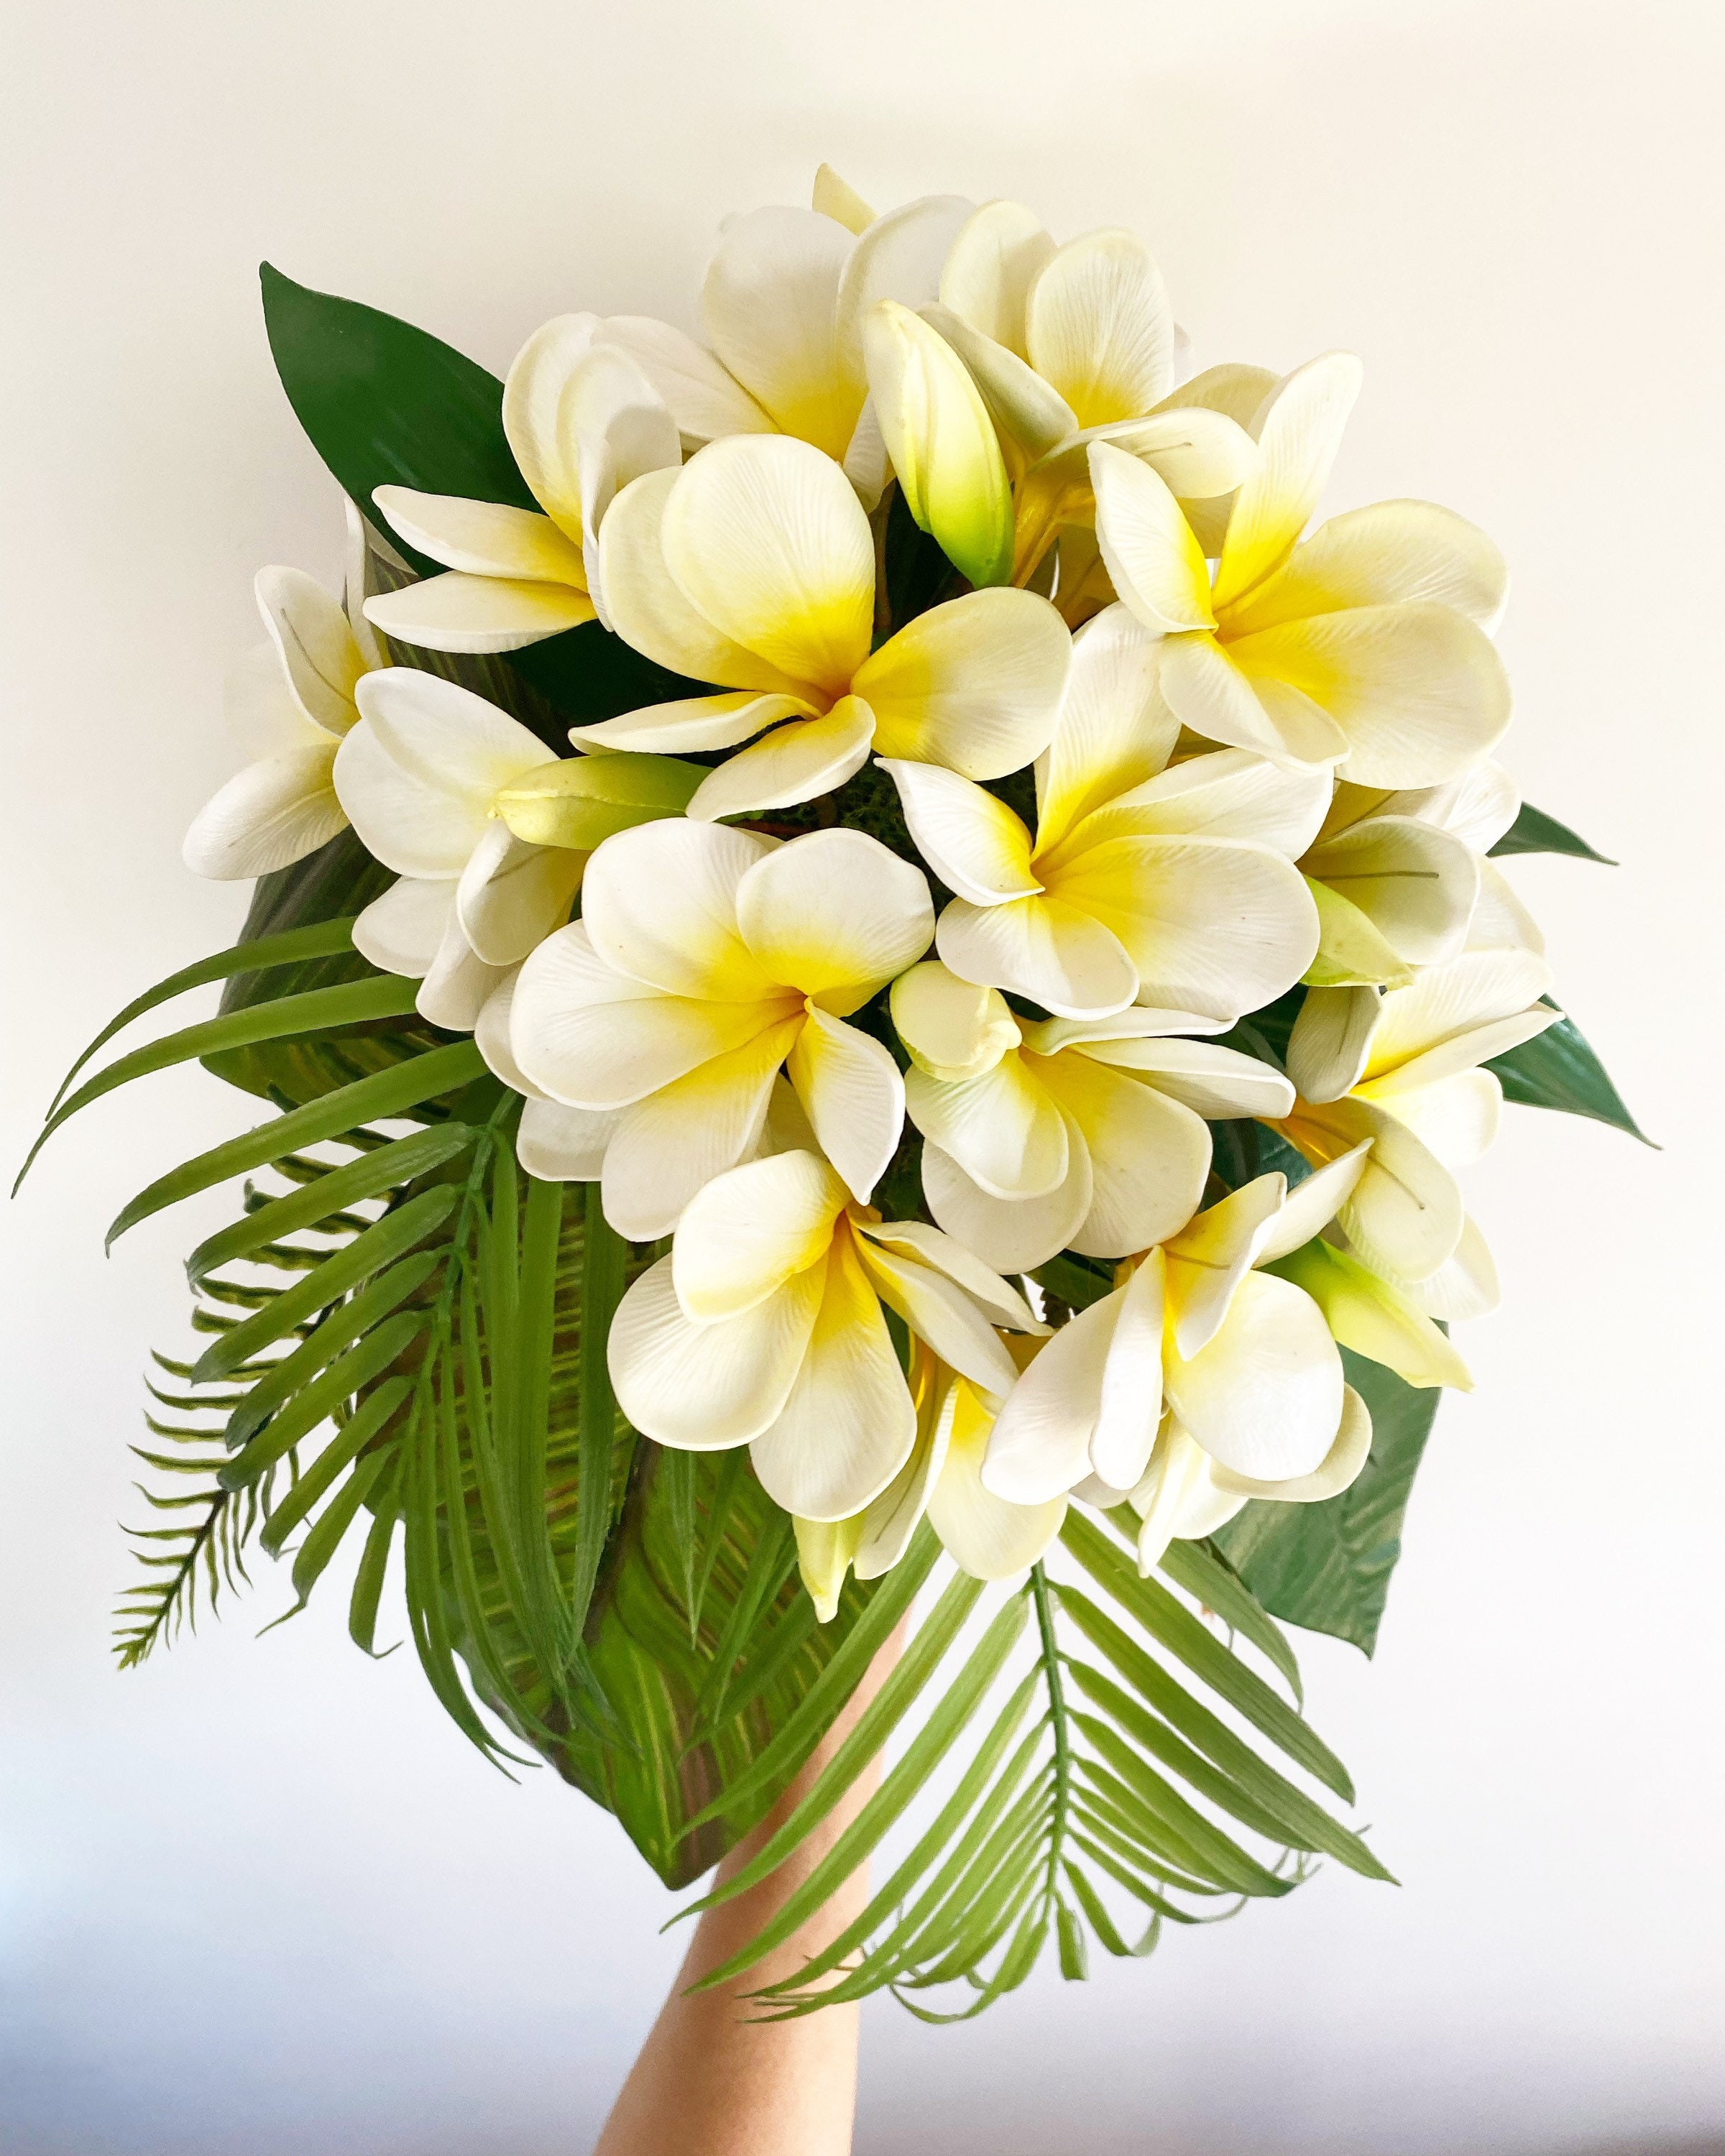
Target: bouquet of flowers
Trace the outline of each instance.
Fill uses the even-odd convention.
[[[1511,701],[1491,635],[1507,576],[1492,542],[1445,508],[1395,500],[1310,523],[1361,382],[1353,357],[1194,370],[1150,254],[1120,229],[1058,242],[1019,204],[932,196],[879,216],[824,167],[810,208],[762,208],[725,224],[700,295],[704,342],[652,318],[563,314],[531,336],[501,382],[423,331],[263,270],[270,347],[291,404],[345,496],[351,552],[341,598],[291,567],[256,578],[266,639],[234,670],[228,702],[254,757],[193,824],[189,866],[257,884],[240,939],[131,1004],[74,1067],[44,1132],[120,1085],[189,1058],[271,1105],[270,1119],[151,1182],[110,1231],[237,1182],[237,1212],[188,1257],[201,1353],[157,1361],[142,1580],[125,1599],[118,1647],[129,1665],[244,1575],[249,1545],[290,1560],[296,1611],[347,1549],[352,1638],[372,1652],[393,1567],[424,1671],[460,1729],[495,1759],[539,1757],[614,1814],[668,1884],[689,1883],[768,1814],[910,1612],[908,1646],[815,1784],[725,1894],[770,1873],[899,1738],[883,1783],[771,1927],[711,1981],[749,1969],[919,1806],[909,1851],[829,1951],[765,1994],[768,2012],[956,1984],[966,2013],[1022,1981],[1051,1942],[1064,1974],[1297,1882],[1317,1856],[1390,1876],[1344,1820],[1348,1774],[1306,1721],[1282,1619],[1372,1645],[1438,1389],[1471,1382],[1449,1328],[1496,1302],[1492,1261],[1456,1183],[1513,1100],[1635,1127],[1552,988],[1539,933],[1496,860],[1528,850],[1601,857],[1519,796],[1494,757]],[[191,988],[224,983],[220,1013],[81,1075],[114,1032]]]

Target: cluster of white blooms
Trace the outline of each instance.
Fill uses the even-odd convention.
[[[636,1428],[666,1446],[748,1447],[762,1486],[795,1518],[809,1591],[830,1611],[846,1571],[883,1572],[926,1514],[959,1565],[994,1578],[1035,1560],[1073,1500],[1137,1508],[1144,1565],[1256,1498],[1311,1502],[1346,1488],[1368,1455],[1371,1419],[1344,1379],[1338,1342],[1425,1385],[1468,1382],[1443,1321],[1488,1309],[1496,1282],[1454,1177],[1493,1137],[1502,1091],[1485,1065],[1554,1020],[1538,933],[1486,855],[1520,806],[1495,762],[1510,696],[1492,641],[1505,567],[1482,533],[1432,504],[1380,502],[1307,531],[1360,383],[1358,362],[1332,352],[1281,377],[1239,364],[1191,375],[1157,268],[1134,237],[1110,229],[1058,244],[1022,206],[932,197],[878,217],[824,169],[811,209],[762,208],[726,223],[701,290],[705,345],[656,320],[566,315],[531,337],[508,375],[503,426],[539,512],[382,486],[375,506],[401,540],[445,572],[369,599],[356,572],[345,611],[295,572],[265,571],[258,588],[273,644],[242,679],[241,715],[273,727],[269,753],[209,804],[187,844],[205,874],[258,875],[320,846],[346,822],[398,880],[359,918],[354,942],[377,967],[422,978],[422,1014],[476,1037],[494,1072],[522,1096],[516,1152],[534,1176],[595,1180],[620,1235],[671,1244],[624,1296],[608,1346],[617,1398]],[[700,692],[572,730],[568,757],[468,689],[392,660],[388,649],[505,653],[593,620]],[[1209,1126],[1236,1120],[1275,1132],[1312,1172],[1220,1181]],[[897,500],[951,565],[920,611],[894,606],[889,526]],[[1064,1252],[1105,1263],[1099,1297],[1056,1327],[1031,1275]],[[1281,1061],[1249,1020],[1305,984]],[[886,1220],[872,1199],[888,1172],[901,1212]]]

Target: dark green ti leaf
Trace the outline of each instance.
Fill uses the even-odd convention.
[[[1555,1110],[1601,1122],[1653,1145],[1637,1125],[1592,1048],[1572,1020],[1565,1016],[1543,1033],[1485,1065],[1501,1080],[1507,1101]]]
[[[1523,803],[1512,826],[1489,850],[1492,857],[1530,853],[1558,854],[1613,866],[1619,864],[1595,850],[1574,831],[1529,803]]]

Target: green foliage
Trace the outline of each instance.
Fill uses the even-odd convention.
[[[1527,853],[1553,853],[1613,866],[1618,864],[1593,849],[1590,844],[1567,826],[1530,804],[1523,803],[1512,828],[1489,850],[1493,857]]]
[[[1507,1101],[1554,1110],[1601,1122],[1652,1144],[1638,1126],[1595,1053],[1573,1020],[1566,1016],[1532,1040],[1523,1043],[1485,1065],[1500,1078]]]
[[[1086,1976],[1091,1939],[1111,1956],[1147,1953],[1166,1922],[1190,1925],[1230,1914],[1248,1899],[1285,1895],[1320,1853],[1373,1880],[1391,1876],[1364,1842],[1259,1748],[1265,1745],[1346,1803],[1353,1795],[1344,1770],[1295,1711],[1167,1586],[1139,1578],[1132,1553],[1098,1524],[1074,1512],[1062,1538],[1084,1579],[1055,1580],[1042,1563],[981,1623],[985,1589],[962,1575],[951,1579],[911,1635],[904,1656],[790,1814],[752,1861],[685,1913],[744,1895],[804,1845],[907,1727],[908,1738],[871,1794],[755,1938],[701,1981],[708,1989],[742,1977],[788,1939],[916,1805],[933,1815],[861,1912],[824,1952],[752,1994],[764,2019],[786,2019],[886,1989],[926,2020],[968,2019],[1024,1981],[1050,1943],[1069,1981]],[[1251,1598],[1214,1558],[1189,1545],[1179,1558],[1181,1585],[1243,1612]],[[1273,1625],[1254,1609],[1253,1634],[1276,1641],[1278,1667],[1291,1660]],[[922,1994],[962,1986],[953,2005],[925,2003]],[[931,1537],[923,1527],[912,1558],[926,1566]]]

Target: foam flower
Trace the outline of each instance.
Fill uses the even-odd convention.
[[[1503,1098],[1501,1082],[1483,1064],[1546,1029],[1561,1014],[1539,999],[1551,984],[1544,960],[1527,951],[1471,951],[1422,971],[1410,985],[1384,992],[1361,987],[1309,990],[1290,1037],[1286,1066],[1299,1097],[1276,1127],[1307,1158],[1322,1165],[1372,1139],[1371,1158],[1337,1219],[1348,1245],[1373,1271],[1404,1284],[1426,1281],[1455,1260],[1479,1274],[1477,1237],[1462,1247],[1466,1220],[1455,1171],[1481,1157],[1496,1133]]]
[[[783,1065],[817,1143],[863,1203],[896,1147],[903,1122],[903,1081],[886,1048],[846,1019],[928,947],[933,914],[924,875],[864,833],[839,828],[783,842],[747,831],[680,819],[640,826],[600,845],[586,868],[582,916],[533,952],[515,988],[509,1033],[515,1061],[540,1091],[585,1116],[607,1217],[621,1233],[640,1240],[668,1233],[701,1186],[747,1158],[760,1136],[777,1073]]]
[[[891,1015],[912,1061],[905,1080],[909,1116],[923,1135],[922,1183],[935,1219],[999,1271],[1023,1272],[1069,1247],[1088,1255],[1117,1259],[1162,1240],[1187,1222],[1198,1204],[1211,1162],[1207,1117],[1286,1114],[1293,1104],[1293,1086],[1263,1061],[1211,1043],[1171,1036],[1219,1029],[1214,1019],[1137,1008],[1104,1019],[1019,1020],[998,991],[963,982],[937,961],[913,967],[892,984]]]
[[[1349,1399],[1337,1347],[1317,1303],[1301,1288],[1263,1270],[1317,1236],[1361,1173],[1363,1147],[1291,1188],[1280,1173],[1261,1177],[1235,1191],[1143,1255],[1117,1287],[1061,1327],[1027,1370],[999,1415],[981,1473],[985,1487],[1009,1502],[1034,1504],[1080,1488],[1116,1500],[1138,1487],[1160,1460],[1175,1476],[1149,1541],[1181,1512],[1173,1492],[1192,1481],[1183,1448],[1189,1442],[1207,1457],[1206,1475],[1240,1479],[1242,1498],[1322,1474],[1335,1486],[1344,1468],[1350,1481],[1365,1456],[1358,1425],[1364,1409]]]
[[[859,769],[872,746],[893,757],[916,757],[979,779],[1000,777],[1026,764],[1048,743],[1070,663],[1070,636],[1052,605],[1029,592],[975,591],[916,616],[871,653],[876,556],[869,521],[838,466],[815,448],[788,438],[749,436],[718,442],[698,452],[680,472],[640,478],[616,499],[604,527],[600,555],[614,627],[639,651],[677,672],[719,685],[718,693],[654,706],[573,732],[588,744],[675,753],[733,747],[771,726],[763,738],[716,769],[691,802],[691,814],[710,819],[800,803],[831,790]]]
[[[501,977],[566,918],[590,850],[611,832],[645,818],[676,814],[701,774],[663,758],[584,758],[561,761],[527,727],[469,690],[417,669],[389,668],[366,675],[357,691],[360,717],[335,753],[334,783],[341,806],[369,850],[400,880],[360,914],[354,928],[355,947],[381,968],[423,980],[417,1008],[436,1025],[468,1031]]]
[[[807,441],[843,465],[868,509],[874,508],[886,480],[885,447],[868,403],[862,328],[871,308],[885,299],[917,307],[934,299],[946,254],[973,205],[957,196],[925,197],[879,216],[829,167],[820,168],[811,209],[768,206],[727,218],[707,266],[700,299],[706,347],[668,324],[645,317],[609,317],[600,336],[634,358],[673,413],[688,449],[735,434],[778,432]]]
[[[1310,893],[1288,855],[1304,848],[1322,818],[1327,788],[1237,752],[1201,757],[1168,768],[1179,726],[1158,693],[1157,640],[1116,607],[1087,624],[1076,641],[1072,677],[1053,740],[1036,770],[1038,822],[1034,837],[1005,801],[952,770],[897,755],[881,759],[898,786],[909,829],[932,868],[957,896],[942,914],[937,937],[941,959],[961,978],[1029,997],[1060,1017],[1102,1016],[1137,1003],[1230,1023],[1298,981],[1318,947],[1317,916]]]
[[[920,1223],[887,1223],[855,1202],[841,1176],[819,1155],[798,1149],[743,1164],[710,1182],[684,1212],[671,1251],[634,1282],[619,1306],[608,1342],[609,1369],[620,1407],[638,1430],[672,1448],[706,1451],[746,1445],[767,1493],[796,1517],[812,1522],[841,1520],[871,1503],[903,1468],[916,1442],[918,1414],[886,1323],[883,1303],[946,1364],[996,1397],[1010,1389],[1017,1372],[995,1329],[1040,1330],[1018,1292],[937,1229]]]
[[[1014,581],[1026,583],[1063,525],[1088,525],[1095,516],[1087,449],[1099,439],[1148,462],[1179,498],[1210,499],[1237,487],[1255,458],[1250,439],[1233,415],[1194,401],[1173,387],[1183,354],[1159,270],[1142,243],[1128,232],[1101,229],[1058,246],[1032,212],[1014,202],[983,204],[963,224],[942,267],[939,298],[924,316],[966,365],[1011,457],[1016,484]],[[882,402],[880,377],[870,366],[878,403]]]
[[[490,653],[519,649],[596,618],[608,619],[591,558],[595,539],[614,494],[639,475],[680,463],[680,440],[671,413],[634,359],[614,346],[595,343],[598,317],[577,313],[552,319],[531,336],[512,363],[504,388],[501,421],[517,465],[541,511],[384,485],[372,496],[380,511],[406,544],[446,567],[445,573],[366,602],[368,619],[397,640],[448,653]]]
[[[223,880],[258,876],[290,865],[317,850],[345,827],[348,819],[334,788],[332,772],[337,748],[359,715],[354,693],[362,675],[388,662],[363,613],[365,533],[357,512],[348,505],[349,557],[346,603],[338,603],[312,578],[292,567],[270,567],[259,572],[254,589],[268,640],[246,654],[228,675],[224,700],[227,720],[255,759],[216,793],[194,820],[184,841],[183,859],[193,873]]]
[[[1508,723],[1507,679],[1484,627],[1500,613],[1507,580],[1501,555],[1477,529],[1434,504],[1384,502],[1332,519],[1302,544],[1300,537],[1327,481],[1361,377],[1353,357],[1335,352],[1309,362],[1281,382],[1254,422],[1260,454],[1233,497],[1213,581],[1201,542],[1168,485],[1150,465],[1104,442],[1089,449],[1099,545],[1117,593],[1142,623],[1164,637],[1162,690],[1181,722],[1204,738],[1252,750],[1300,769],[1329,770],[1361,787],[1422,788],[1455,779],[1486,754]]]
[[[1067,1508],[1064,1496],[1035,1506],[1017,1506],[995,1496],[982,1485],[980,1470],[1001,1399],[945,1368],[919,1339],[913,1348],[908,1380],[918,1423],[911,1455],[886,1488],[864,1509],[837,1522],[794,1521],[801,1576],[822,1623],[831,1620],[848,1571],[864,1581],[881,1576],[901,1558],[919,1522],[927,1517],[950,1558],[971,1577],[993,1581],[1011,1578],[1039,1560],[1058,1533]],[[1021,1368],[1041,1343],[1031,1334],[1001,1333],[1001,1343]]]

